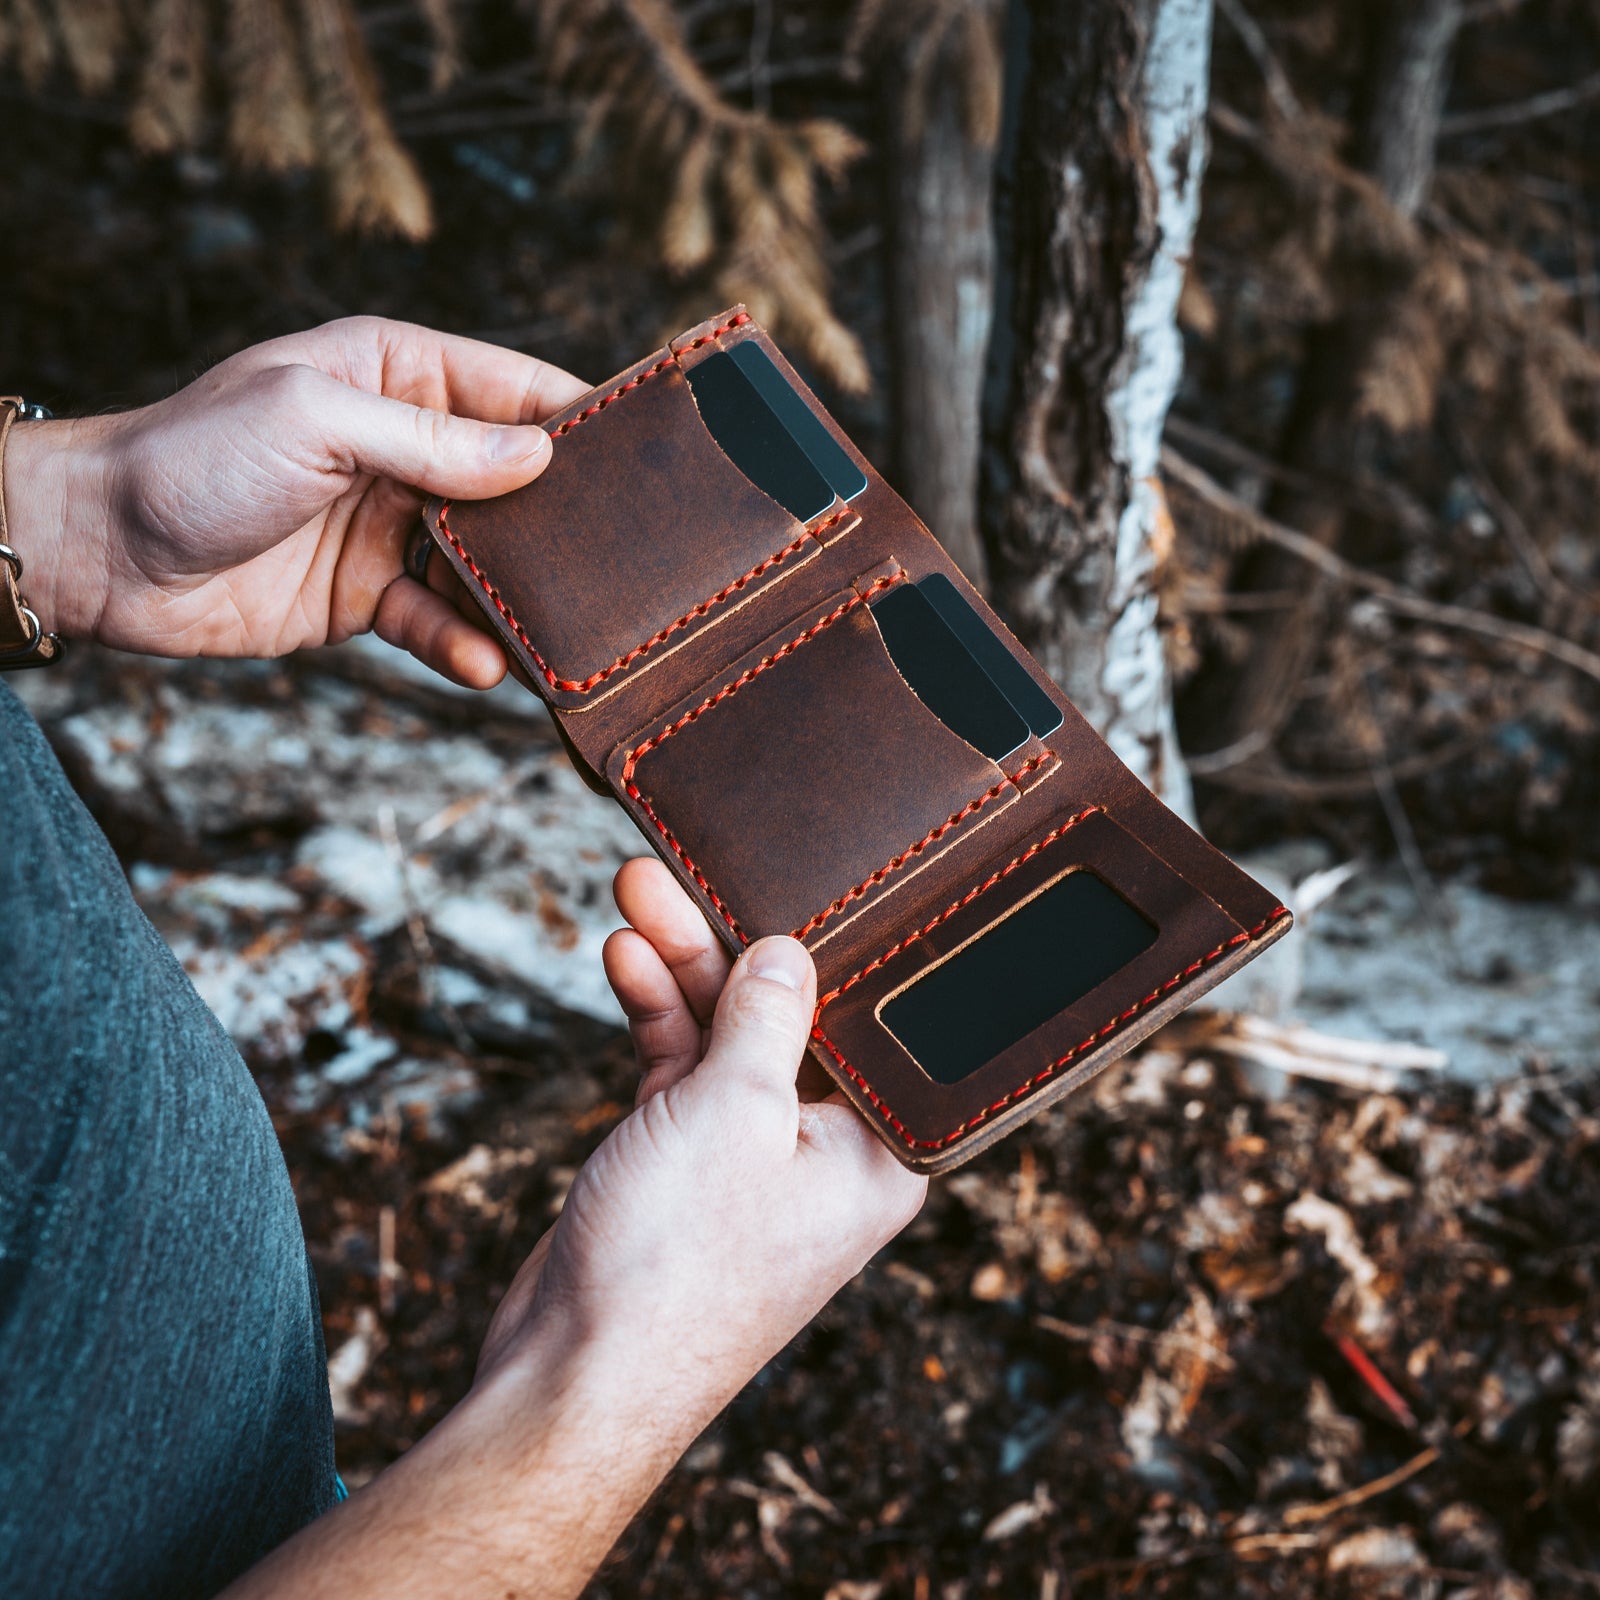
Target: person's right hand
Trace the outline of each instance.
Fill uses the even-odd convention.
[[[534,1252],[495,1316],[479,1373],[490,1375],[548,1318],[569,1325],[619,1390],[650,1395],[652,1420],[676,1433],[679,1449],[921,1208],[927,1181],[903,1168],[841,1094],[803,1102],[796,1085],[816,1000],[815,968],[802,944],[782,936],[756,942],[732,966],[697,908],[658,861],[630,861],[618,875],[615,897],[630,927],[613,935],[605,950],[607,974],[630,1020],[643,1075],[637,1105],[580,1171],[557,1223]]]

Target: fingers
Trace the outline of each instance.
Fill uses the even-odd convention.
[[[482,690],[494,687],[505,675],[508,665],[502,648],[446,599],[407,576],[393,580],[382,594],[373,623],[374,630],[384,641],[413,655],[427,666],[465,687]]]
[[[787,935],[759,940],[735,962],[717,1005],[709,1045],[704,1060],[687,1085],[705,1099],[724,1102],[735,1096],[740,1103],[740,1121],[744,1124],[752,1100],[765,1100],[781,1115],[790,1138],[798,1124],[797,1073],[808,1040],[816,989],[815,969],[805,948]]]
[[[323,458],[310,464],[354,478],[361,473],[390,478],[434,494],[464,498],[488,498],[524,485],[544,469],[552,453],[549,437],[537,426],[500,426],[417,406],[360,389],[304,366],[285,366],[263,376],[267,420],[282,412],[292,413],[299,432],[316,439]]]
[[[693,901],[660,860],[639,857],[624,864],[614,879],[614,893],[621,916],[657,951],[679,987],[696,1022],[709,1026],[731,965],[728,954]]]
[[[381,317],[351,317],[262,345],[233,359],[257,367],[303,362],[340,381],[417,406],[495,423],[536,424],[589,391],[589,386],[563,369],[504,347]]]
[[[657,949],[632,928],[614,931],[602,949],[606,976],[629,1021],[630,1031],[642,1075],[636,1101],[640,1104],[692,1072],[701,1059],[704,1042],[703,1028],[691,1011],[682,990]]]

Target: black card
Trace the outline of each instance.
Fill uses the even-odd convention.
[[[1065,719],[1059,707],[1037,683],[946,576],[935,573],[918,581],[917,587],[967,647],[976,660],[1027,723],[1032,733],[1042,738],[1055,731]]]
[[[920,700],[954,732],[992,760],[1000,761],[1026,742],[1029,730],[1022,716],[975,659],[972,652],[931,603],[920,584],[903,583],[890,588],[871,609],[893,663]]]
[[[730,357],[842,500],[848,504],[867,488],[867,477],[790,384],[758,343],[746,340],[733,347]]]
[[[865,490],[866,478],[757,344],[747,340],[729,351],[720,351],[688,369],[687,378],[703,421],[722,450],[754,484],[802,522],[811,521],[833,505],[835,494],[847,502]]]
[[[956,1084],[1084,996],[1156,942],[1157,929],[1106,883],[1087,870],[1071,871],[981,933],[882,1006],[879,1020],[933,1080]]]

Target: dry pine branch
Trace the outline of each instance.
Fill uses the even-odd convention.
[[[756,316],[793,340],[830,379],[847,390],[862,391],[870,382],[861,346],[832,310],[816,189],[818,176],[836,182],[862,151],[858,140],[841,125],[820,118],[790,125],[728,103],[696,64],[675,11],[661,0],[528,0],[537,17],[543,61],[550,78],[584,108],[580,158],[609,140],[607,175],[620,180],[621,196],[635,236],[679,277],[707,275],[713,299],[746,302]]]

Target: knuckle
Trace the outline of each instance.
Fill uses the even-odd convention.
[[[300,363],[289,363],[269,369],[259,380],[269,400],[277,405],[291,409],[309,407],[320,385],[320,375],[310,366]]]
[[[459,428],[453,419],[441,412],[425,408],[416,408],[412,414],[418,448],[424,459],[437,460],[459,442]]]

